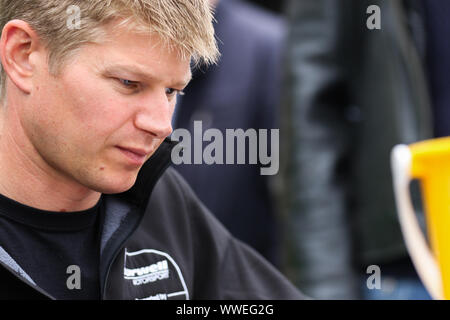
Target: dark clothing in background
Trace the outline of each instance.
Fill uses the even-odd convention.
[[[246,0],[246,1],[254,3],[258,5],[260,5],[267,9],[272,10],[277,12],[281,12],[284,4],[285,0],[276,0],[278,1],[270,0]]]
[[[433,102],[434,133],[436,137],[450,136],[450,42],[448,38],[450,31],[450,1],[434,0],[422,0],[423,10],[423,15],[425,19],[426,49],[426,64],[432,102]]]
[[[225,129],[270,129],[278,127],[277,119],[280,85],[280,76],[285,25],[281,18],[249,4],[234,0],[219,1],[216,13],[217,24],[215,26],[220,50],[222,55],[218,65],[211,67],[207,70],[197,70],[193,76],[193,80],[186,90],[186,94],[178,104],[174,122],[174,128],[187,128],[193,135],[193,123],[197,120],[202,121],[203,131],[212,128],[217,128],[225,135]],[[280,259],[277,223],[270,188],[270,177],[260,175],[260,165],[205,165],[183,164],[175,167],[190,184],[199,197],[232,234],[254,248],[275,265],[279,265]]]
[[[403,240],[395,207],[390,164],[390,153],[394,144],[410,143],[432,137],[432,113],[422,61],[416,44],[421,43],[423,24],[413,6],[404,6],[408,1],[374,0],[291,0],[287,11],[291,20],[288,56],[289,60],[287,101],[284,108],[281,143],[285,143],[280,159],[286,188],[282,200],[289,230],[289,244],[290,276],[305,293],[313,297],[327,299],[344,299],[361,298],[361,288],[367,279],[366,268],[371,265],[385,266],[400,263],[406,271],[412,269]],[[370,5],[377,5],[381,10],[381,30],[369,30],[366,25],[369,16],[366,11]]]
[[[100,298],[99,262],[100,244],[100,235],[99,224],[101,207],[101,200],[91,209],[80,212],[52,212],[40,210],[24,205],[0,195],[0,249],[3,254],[8,253],[20,266],[30,279],[57,299],[96,300]],[[79,289],[67,287],[67,279],[72,275],[79,278]],[[74,265],[78,267],[80,272],[70,269],[68,274],[68,267]],[[77,284],[75,279],[68,282],[73,285]]]

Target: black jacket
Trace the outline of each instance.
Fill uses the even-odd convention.
[[[172,169],[166,169],[170,163],[170,155],[172,144],[167,139],[141,170],[135,185],[127,192],[116,195],[107,195],[105,199],[106,213],[102,231],[101,244],[100,274],[102,299],[299,299],[303,297],[280,273],[251,249],[231,236],[204,207],[181,177]],[[21,267],[2,249],[0,243],[0,299],[45,299],[53,297],[37,286]]]

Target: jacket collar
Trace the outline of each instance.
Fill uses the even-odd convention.
[[[171,152],[173,148],[178,142],[173,141],[168,138],[166,138],[154,154],[144,165],[139,172],[136,182],[131,189],[123,193],[116,195],[118,198],[125,199],[134,205],[141,206],[147,204],[152,189],[152,185],[156,182],[170,164]]]
[[[178,143],[166,138],[158,149],[148,161],[144,165],[140,171],[133,187],[124,193],[106,196],[104,205],[105,209],[104,219],[102,223],[100,250],[100,282],[102,297],[104,297],[110,268],[117,255],[127,239],[129,239],[138,227],[145,213],[147,205],[153,189],[155,185],[170,163],[172,149]]]
[[[104,256],[107,245],[111,238],[123,238],[123,241],[130,236],[132,232],[139,224],[142,217],[143,216],[154,186],[159,178],[170,164],[171,151],[177,143],[167,138],[164,141],[152,156],[142,167],[132,188],[125,192],[119,194],[105,195],[104,200],[104,216],[102,221],[101,242],[101,255]],[[109,250],[115,250],[119,243],[114,245],[109,245]]]

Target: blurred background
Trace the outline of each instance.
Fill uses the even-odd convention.
[[[216,7],[216,31],[222,56],[218,66],[194,71],[194,78],[177,106],[173,128],[184,128],[192,132],[194,121],[202,121],[204,129],[215,128],[223,132],[228,128],[280,129],[280,172],[275,176],[260,176],[261,165],[181,165],[176,167],[188,181],[204,203],[235,236],[257,250],[306,294],[316,299],[430,299],[415,271],[404,244],[395,206],[390,165],[390,153],[394,145],[450,135],[450,65],[447,58],[450,53],[450,44],[442,37],[450,31],[450,2],[437,0],[290,0],[280,1],[258,0],[210,0]],[[414,185],[411,190],[416,202],[420,203],[420,188]],[[417,214],[424,230],[425,220],[419,206]],[[374,265],[380,273],[371,278]]]
[[[271,10],[275,12],[282,13],[283,9],[283,6],[285,2],[285,0],[276,1],[274,0],[248,0],[248,1],[261,6],[266,9]]]

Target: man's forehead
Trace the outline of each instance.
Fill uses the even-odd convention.
[[[106,27],[108,35],[96,44],[103,46],[103,49],[108,51],[108,55],[103,56],[101,60],[101,65],[106,69],[112,72],[119,72],[124,73],[147,80],[162,80],[181,85],[187,85],[190,81],[192,77],[190,59],[181,55],[176,48],[162,41],[160,37],[154,33],[146,34],[138,34],[132,31],[121,28],[122,32]]]
[[[137,64],[125,63],[122,62],[118,63],[107,63],[107,62],[103,64],[107,72],[119,73],[124,75],[128,75],[133,77],[137,77],[141,79],[152,81],[157,80],[162,80],[162,78],[167,78],[167,81],[171,83],[175,86],[185,86],[191,81],[192,77],[192,73],[190,67],[186,68],[186,71],[181,74],[176,76],[172,75],[167,75],[163,76],[154,72],[151,68],[143,66]]]

